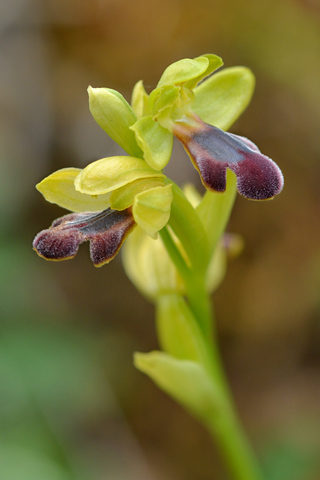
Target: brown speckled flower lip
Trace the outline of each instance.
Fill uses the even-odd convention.
[[[73,258],[78,251],[80,244],[86,241],[90,241],[90,256],[94,266],[99,267],[110,262],[118,252],[123,242],[135,226],[135,223],[131,212],[131,208],[121,211],[116,211],[109,208],[100,212],[90,212],[74,213],[66,215],[54,221],[49,229],[41,231],[35,238],[33,242],[33,248],[40,256],[48,260],[58,261]]]
[[[202,121],[199,117],[193,115],[190,122],[176,121],[172,128],[173,133],[180,141],[189,155],[195,168],[199,171],[202,182],[207,189],[223,193],[226,189],[226,172],[228,167],[237,175],[237,190],[244,197],[254,200],[264,200],[271,199],[282,191],[284,182],[282,172],[274,161],[262,154],[254,143],[243,137],[223,131]]]

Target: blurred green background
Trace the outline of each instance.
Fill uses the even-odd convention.
[[[268,480],[316,480],[320,478],[320,230],[320,140],[320,3],[316,0],[138,0],[4,0],[0,4],[0,211],[1,217],[0,276],[0,480],[166,480],[173,479],[196,480],[223,479],[223,468],[206,431],[131,366],[133,350],[149,351],[157,347],[152,306],[139,296],[123,273],[120,257],[100,270],[90,264],[87,245],[83,245],[73,262],[50,263],[38,258],[31,248],[32,237],[65,212],[45,201],[33,186],[52,171],[65,166],[81,167],[98,158],[119,154],[120,150],[95,123],[88,110],[86,86],[107,86],[121,91],[128,100],[134,83],[143,78],[148,91],[154,88],[165,66],[178,59],[213,52],[223,57],[226,66],[246,65],[254,71],[258,82],[252,103],[231,131],[247,136],[280,165],[286,178],[284,192],[272,202],[260,203],[237,199],[229,229],[244,236],[245,248],[242,256],[230,264],[226,280],[214,295],[221,348],[241,417],[266,471]],[[180,146],[174,145],[175,160],[168,173],[181,184],[191,180],[200,187],[198,177]]]

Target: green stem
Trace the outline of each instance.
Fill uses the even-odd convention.
[[[170,257],[174,263],[177,269],[181,276],[184,280],[189,278],[191,272],[182,255],[179,250],[170,233],[167,227],[164,227],[159,233],[162,240]]]
[[[209,372],[213,382],[214,386],[217,390],[217,396],[220,400],[217,408],[212,410],[212,412],[203,422],[215,440],[233,478],[237,480],[262,480],[263,476],[257,461],[238,417],[229,385],[223,366],[215,331],[210,339],[204,335],[204,342],[206,346],[209,361],[208,364]],[[199,301],[205,296],[209,299],[205,289],[201,297],[199,295]],[[213,317],[211,321],[213,324]]]
[[[170,233],[167,227],[165,227],[159,232],[166,249],[175,265],[183,280],[184,280],[190,307],[197,320],[205,338],[211,338],[211,305],[210,300],[206,294],[205,289],[203,276],[200,275],[196,272],[192,271],[185,261]]]
[[[190,307],[194,315],[197,320],[202,332],[205,339],[211,339],[212,337],[211,305],[210,299],[206,293],[204,282],[204,278],[200,276],[197,276],[193,271],[188,280],[187,287],[187,295]]]
[[[175,241],[170,230],[166,227],[159,233],[170,256],[185,283],[188,303],[200,328],[208,360],[205,367],[210,375],[219,400],[216,404],[202,421],[216,441],[232,476],[236,480],[262,480],[263,477],[256,459],[237,416],[229,386],[223,369],[216,336],[212,332],[213,314],[210,301],[205,282],[207,265],[226,226],[233,204],[236,192],[236,180],[235,175],[228,173],[227,193],[220,195],[208,192],[195,212],[193,208],[178,187],[173,185],[174,198],[169,225],[179,240],[179,244]]]
[[[211,418],[207,418],[205,424],[211,434],[215,440],[223,458],[228,466],[230,472],[233,478],[237,480],[263,480],[263,475],[254,453],[251,447],[240,423],[233,410],[229,411],[228,407],[225,407],[224,410],[219,412]]]

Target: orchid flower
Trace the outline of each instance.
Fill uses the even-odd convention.
[[[273,161],[261,153],[255,144],[243,137],[224,132],[246,107],[251,97],[254,85],[254,78],[250,70],[243,67],[230,68],[211,75],[223,63],[219,56],[208,54],[192,59],[184,59],[174,63],[165,70],[156,88],[148,96],[140,80],[133,89],[132,106],[117,91],[106,88],[88,88],[90,110],[97,123],[127,152],[128,156],[109,157],[95,161],[82,170],[71,168],[62,169],[50,175],[36,186],[47,200],[73,212],[53,222],[50,228],[39,233],[32,244],[39,255],[50,260],[60,260],[74,257],[80,244],[86,240],[90,242],[91,258],[95,266],[102,266],[115,256],[123,242],[137,224],[145,233],[155,239],[158,233],[169,222],[173,200],[172,181],[163,174],[163,170],[171,158],[173,135],[182,143],[197,170],[206,189],[217,192],[225,192],[227,169],[233,171],[237,178],[237,190],[245,197],[256,200],[269,199],[281,191],[283,184],[282,172]]]

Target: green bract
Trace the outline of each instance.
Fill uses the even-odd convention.
[[[157,331],[160,345],[165,352],[176,358],[200,362],[206,364],[207,360],[206,354],[206,350],[200,330],[196,320],[183,296],[177,293],[162,293],[162,295],[158,295],[156,306],[156,313]]]
[[[147,354],[136,353],[134,357],[135,366],[150,377],[158,386],[174,398],[197,417],[204,419],[210,415],[214,415],[219,408],[221,400],[218,389],[216,389],[209,374],[201,364],[194,361],[177,359],[166,353],[157,351],[154,351]]]

